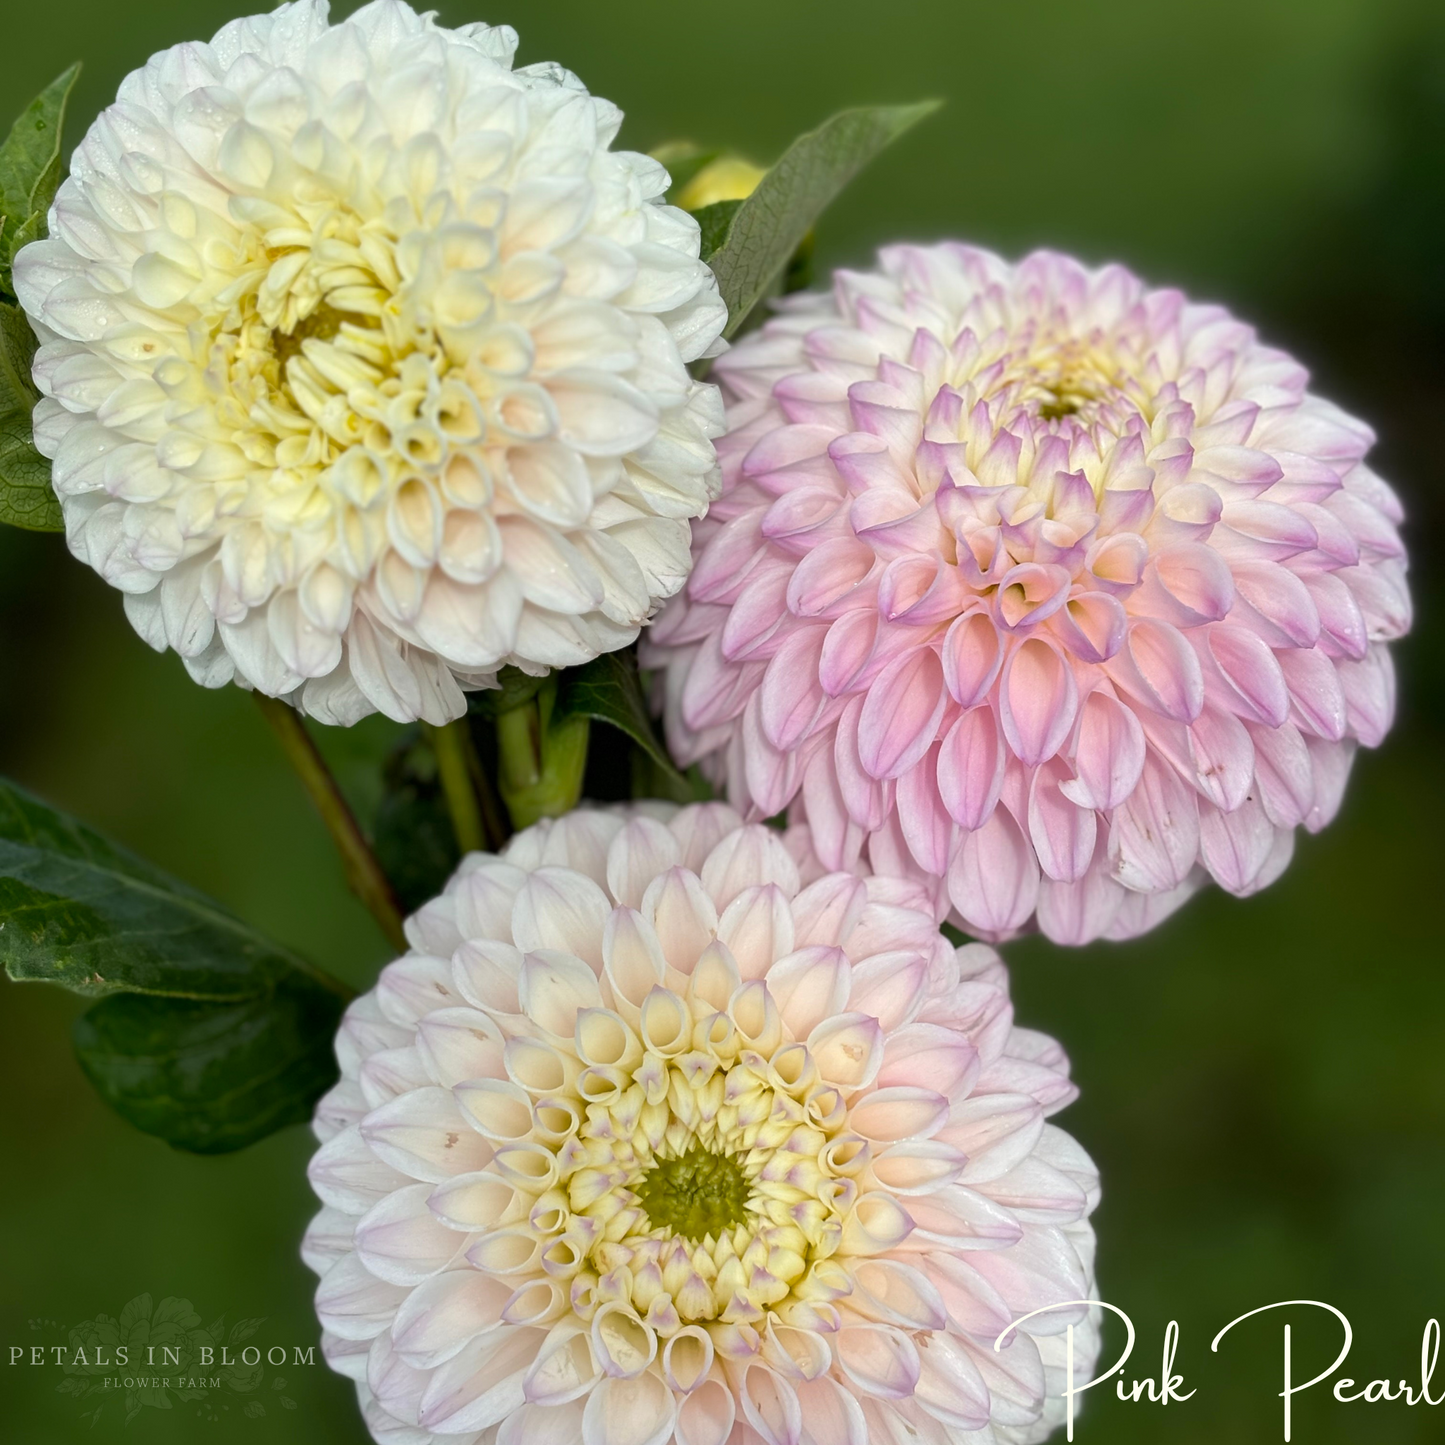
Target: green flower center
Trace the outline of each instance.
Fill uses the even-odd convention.
[[[653,1228],[666,1228],[698,1244],[710,1235],[715,1241],[727,1230],[750,1221],[745,1209],[752,1190],[749,1181],[735,1155],[712,1153],[698,1143],[676,1158],[663,1160],[646,1173],[634,1190]]]

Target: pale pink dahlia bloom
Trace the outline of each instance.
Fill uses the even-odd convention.
[[[1014,265],[962,244],[885,249],[874,273],[838,272],[832,292],[795,298],[716,366],[730,404],[722,497],[694,530],[695,571],[650,633],[645,661],[661,669],[671,747],[684,765],[699,760],[749,817],[787,810],[824,867],[915,876],[932,888],[936,909],[978,935],[1000,939],[1034,924],[1060,943],[1134,935],[1160,920],[1209,874],[1237,895],[1260,889],[1287,866],[1296,824],[1319,830],[1337,811],[1356,744],[1377,745],[1392,722],[1395,683],[1387,643],[1408,630],[1410,610],[1396,496],[1365,463],[1371,430],[1306,390],[1307,372],[1223,311],[1144,284],[1117,265],[1096,271],[1041,251]]]
[[[1085,1305],[1029,1321],[995,1353],[994,1340],[1028,1311],[1092,1298],[1094,1166],[1071,1137],[1044,1120],[1075,1097],[1063,1051],[1046,1036],[1014,1027],[1005,968],[985,944],[955,950],[942,939],[915,883],[834,873],[804,887],[777,833],[715,804],[576,814],[519,833],[500,857],[471,854],[440,896],[407,923],[412,946],[347,1013],[336,1043],[343,1079],[318,1105],[311,1181],[324,1202],[302,1251],[322,1277],[316,1299],[327,1359],[356,1382],[369,1429],[380,1442],[522,1445],[884,1445],[1041,1441],[1058,1421],[1070,1322],[1078,1382],[1090,1374],[1098,1339]]]

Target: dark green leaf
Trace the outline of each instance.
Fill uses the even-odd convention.
[[[337,1077],[331,1041],[350,990],[238,921],[205,896],[9,783],[0,781],[0,956],[11,980],[53,982],[83,995],[105,995],[75,1025],[75,1044],[81,1064],[101,1095],[131,1123],[181,1148],[210,1153],[241,1147],[283,1125],[307,1117],[315,1100]]]
[[[11,413],[0,415],[0,522],[32,531],[62,531],[63,527],[61,508],[52,488],[50,463],[36,451],[31,440],[31,425],[28,413]]]
[[[130,994],[103,999],[75,1022],[74,1043],[81,1065],[98,1092],[131,1124],[178,1147],[203,1154],[239,1149],[288,1124],[308,1120],[316,1099],[336,1081],[338,1071],[330,1046],[344,1002],[337,994],[299,975],[265,995],[233,1003],[213,1003]]]
[[[473,713],[490,719],[512,710],[531,700],[545,683],[546,677],[532,676],[511,665],[502,668],[498,674],[499,687],[472,692],[468,695],[469,709]]]
[[[304,960],[259,935],[202,894],[6,781],[0,781],[0,958],[12,980],[52,982],[87,996],[126,992],[211,1001],[253,998],[297,972],[320,978]]]
[[[23,411],[27,418],[38,397],[31,375],[31,366],[37,342],[28,319],[18,306],[0,301],[0,415]]]
[[[60,144],[67,101],[81,66],[72,65],[38,95],[14,123],[0,150],[0,289],[13,296],[12,262],[19,245],[44,234],[43,220],[59,184],[61,172]],[[32,217],[41,219],[32,226]]]
[[[694,213],[701,231],[701,259],[706,262],[721,248],[726,241],[734,219],[743,202],[739,200],[723,200],[704,207]]]
[[[439,893],[461,859],[452,822],[438,775],[435,755],[416,729],[409,729],[388,755],[383,768],[384,790],[373,824],[373,849],[405,912],[410,914]]]
[[[939,102],[930,101],[907,106],[859,108],[841,112],[794,142],[737,210],[725,242],[710,261],[729,312],[727,335],[735,334],[757,302],[768,292],[824,209],[874,156],[912,126],[938,108]]]
[[[586,717],[607,723],[623,732],[642,748],[657,765],[673,778],[678,778],[676,768],[657,738],[639,681],[633,649],[627,649],[603,655],[584,665],[561,673],[557,702],[552,715],[554,723],[577,717]]]
[[[0,300],[0,522],[30,530],[53,531],[63,530],[62,510],[51,486],[51,466],[33,446],[31,415],[37,396],[30,375],[36,340],[27,318],[18,307]]]

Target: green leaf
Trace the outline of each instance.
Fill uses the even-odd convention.
[[[34,447],[31,415],[37,396],[31,381],[31,364],[37,340],[24,313],[16,306],[0,300],[0,522],[36,531],[63,531],[61,508],[51,485],[51,466]]]
[[[13,296],[12,268],[14,256],[20,245],[45,234],[44,219],[58,187],[61,174],[61,141],[66,105],[81,66],[72,65],[40,93],[14,123],[0,150],[0,289]]]
[[[0,301],[0,415],[23,411],[27,419],[39,395],[32,382],[31,365],[38,341],[27,318],[18,306]]]
[[[703,207],[694,213],[701,231],[701,243],[700,254],[703,261],[708,262],[726,242],[737,212],[744,203],[740,200],[725,200]]]
[[[7,781],[0,780],[0,957],[11,980],[51,982],[88,996],[128,992],[198,1000],[235,1000],[255,997],[296,972],[323,979],[306,961],[260,935],[204,895]]]
[[[438,774],[435,754],[417,728],[408,729],[388,755],[383,766],[384,791],[373,822],[373,849],[405,913],[411,913],[439,894],[460,860],[453,824]]]
[[[36,451],[31,440],[31,422],[28,414],[8,413],[0,416],[0,522],[28,530],[54,532],[64,530],[61,508],[52,488],[50,463]]]
[[[199,1154],[237,1150],[288,1124],[307,1121],[317,1100],[338,1078],[331,1046],[343,1003],[337,995],[298,975],[267,994],[232,1003],[210,1003],[134,994],[117,995],[99,1002],[75,1022],[74,1043],[81,1066],[99,1093],[131,1124],[176,1146]]]
[[[552,714],[553,724],[570,718],[585,717],[607,723],[625,733],[672,779],[683,781],[656,735],[640,685],[633,649],[626,648],[621,651],[605,654],[582,666],[566,670],[561,676],[557,701]]]
[[[709,260],[730,315],[725,335],[733,336],[759,301],[775,283],[821,213],[871,159],[919,121],[935,111],[942,102],[928,101],[912,105],[851,109],[835,115],[817,129],[798,138],[739,207],[722,246]]]
[[[11,980],[50,982],[101,1000],[75,1023],[75,1044],[81,1064],[101,1095],[129,1121],[181,1148],[209,1153],[238,1148],[290,1122],[306,1119],[315,1100],[337,1077],[331,1042],[350,990],[230,915],[211,899],[8,782],[0,781],[0,957]]]

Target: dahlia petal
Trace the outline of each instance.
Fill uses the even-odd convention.
[[[402,1287],[379,1280],[366,1269],[356,1254],[348,1252],[322,1278],[316,1294],[317,1313],[324,1327],[333,1334],[348,1340],[372,1340],[389,1325],[406,1290]]]
[[[1390,653],[1383,647],[1373,644],[1362,658],[1338,661],[1335,666],[1345,701],[1349,728],[1365,747],[1375,747],[1382,742],[1394,719],[1396,700],[1395,672]]]
[[[496,1436],[497,1445],[573,1445],[581,1438],[585,1406],[580,1400],[558,1405],[526,1403],[507,1417],[498,1428]]]
[[[596,975],[590,967],[579,959],[565,953],[548,950],[526,954],[518,977],[518,994],[522,1012],[547,1032],[559,1037],[570,1037],[577,1013],[582,1009],[602,1007],[603,1003]],[[605,911],[597,926],[600,934],[606,915]],[[577,885],[584,880],[575,879]]]
[[[1193,863],[1198,847],[1198,805],[1174,770],[1152,750],[1146,759],[1140,782],[1126,803],[1113,814],[1110,832],[1110,846],[1114,875],[1126,888],[1143,893],[1166,893],[1182,883]]]
[[[952,698],[964,708],[974,707],[988,694],[1003,665],[1005,649],[1003,639],[985,612],[975,611],[960,616],[950,627],[943,644],[942,657],[945,683]]]
[[[806,1040],[822,1079],[841,1088],[854,1089],[865,1087],[874,1080],[882,1061],[883,1035],[877,1020],[859,1013],[841,1013],[815,1027]]]
[[[426,1205],[432,1187],[424,1183],[397,1190],[378,1202],[355,1226],[356,1255],[371,1273],[392,1284],[414,1286],[444,1270],[460,1251],[466,1240],[436,1220]]]
[[[1037,1157],[1031,1156],[989,1183],[989,1195],[1025,1222],[1066,1224],[1076,1219],[1087,1207],[1087,1194],[1081,1184]]]
[[[1054,646],[1042,638],[1030,638],[1010,653],[1001,675],[999,716],[1004,734],[1015,754],[1029,767],[1055,755],[1074,725],[1078,702],[1077,685],[1073,673]]]
[[[959,827],[970,831],[982,828],[991,816],[1001,793],[1007,756],[995,714],[988,706],[970,708],[954,723],[943,738],[936,767],[939,795],[948,814]]]
[[[675,1428],[678,1445],[725,1445],[732,1433],[737,1409],[734,1395],[718,1379],[703,1380],[678,1406]]]
[[[1200,808],[1200,858],[1215,880],[1229,891],[1238,894],[1247,894],[1269,858],[1275,844],[1275,830],[1262,804],[1253,798],[1248,798],[1231,811],[1225,812],[1214,806],[1202,804]]]
[[[682,862],[682,847],[674,834],[664,824],[646,816],[638,816],[629,820],[608,847],[606,875],[608,890],[616,902],[633,909],[638,908],[648,883],[660,873]]]
[[[924,1003],[929,980],[929,956],[921,951],[900,949],[859,958],[852,970],[851,989],[846,999],[851,1011],[865,1013],[875,1018],[887,1036],[913,1020]]]
[[[1239,807],[1249,794],[1255,767],[1254,749],[1247,729],[1238,719],[1226,713],[1206,708],[1188,730],[1189,746],[1196,785],[1221,811],[1229,812]]]
[[[1124,649],[1109,665],[1109,674],[1151,709],[1164,716],[1185,723],[1193,721],[1203,707],[1203,677],[1197,657],[1179,631],[1167,622],[1136,618],[1130,625]]]
[[[583,1445],[661,1445],[672,1433],[676,1420],[676,1407],[671,1393],[657,1374],[646,1373],[630,1379],[604,1379],[589,1395],[584,1413],[582,1437]]]
[[[954,1183],[960,1178],[966,1163],[966,1155],[951,1146],[934,1140],[916,1139],[889,1144],[874,1157],[871,1163],[873,1177],[888,1190],[902,1197],[930,1193]]]
[[[1135,714],[1107,691],[1097,690],[1091,692],[1082,706],[1073,760],[1076,779],[1060,779],[1059,790],[1079,807],[1109,812],[1121,805],[1137,785],[1143,767],[1145,752],[1144,733]]]
[[[907,1334],[890,1325],[872,1324],[865,1326],[848,1326],[839,1332],[835,1348],[840,1368],[850,1381],[867,1395],[889,1399],[904,1399],[911,1395],[918,1383],[921,1367],[918,1351]]]
[[[915,1404],[942,1424],[953,1430],[973,1431],[987,1428],[991,1411],[991,1396],[980,1372],[962,1343],[948,1334],[939,1333],[929,1338],[927,1349],[920,1351],[920,1378],[913,1397]]]
[[[788,578],[784,595],[788,611],[801,618],[835,616],[848,605],[862,588],[874,565],[874,550],[854,537],[847,536],[825,540],[808,552]]]
[[[336,1261],[351,1251],[355,1222],[355,1217],[328,1206],[322,1209],[309,1225],[303,1238],[301,1250],[303,1260],[317,1275],[325,1275]]]
[[[875,1090],[853,1108],[850,1115],[850,1126],[862,1137],[872,1142],[887,1143],[907,1139],[926,1139],[936,1132],[949,1116],[948,1100],[929,1088],[895,1087]]]
[[[1076,1252],[1063,1231],[1050,1226],[1035,1226],[1028,1230],[1015,1248],[1008,1250],[980,1251],[972,1260],[980,1273],[1023,1312],[1087,1296],[1088,1277]],[[1064,1324],[1045,1319],[1037,1323],[1036,1333],[1047,1333],[1054,1328],[1062,1329]]]
[[[1303,821],[1307,829],[1313,832],[1319,831],[1331,821],[1341,805],[1345,785],[1354,756],[1355,744],[1351,741],[1335,743],[1328,740],[1306,739],[1314,781],[1314,799],[1311,809]]]
[[[356,1126],[352,1124],[326,1141],[310,1163],[307,1173],[313,1187],[325,1203],[349,1215],[362,1215],[387,1194],[405,1184],[409,1176],[375,1156]]]
[[[429,1087],[411,1091],[372,1111],[360,1124],[360,1135],[381,1160],[415,1179],[438,1183],[455,1175],[477,1170],[486,1164],[493,1153],[485,1140],[467,1125],[449,1090]]]
[[[739,1371],[738,1396],[744,1418],[766,1445],[798,1445],[802,1430],[801,1406],[792,1384],[778,1372],[759,1361],[745,1363]]]
[[[1082,945],[1106,934],[1112,925],[1125,898],[1124,888],[1109,875],[1107,867],[1107,839],[1101,835],[1092,864],[1080,879],[1068,884],[1046,877],[1041,880],[1037,911],[1039,930],[1053,942],[1075,945]]]
[[[421,1398],[420,1419],[423,1428],[440,1433],[458,1434],[497,1425],[525,1403],[522,1384],[525,1371],[537,1354],[545,1335],[538,1329],[505,1327],[472,1343],[434,1372]]]
[[[767,972],[766,981],[785,1023],[795,1038],[806,1037],[820,1024],[842,1012],[849,999],[852,969],[842,948],[814,945],[799,950],[777,960]]]
[[[890,664],[870,687],[858,723],[858,756],[867,774],[878,779],[898,777],[919,762],[933,741],[947,701],[939,660],[933,652],[925,650],[905,656]]]
[[[1039,865],[1026,837],[1008,811],[997,807],[980,827],[964,834],[951,862],[948,875],[949,896],[961,917],[972,927],[986,936],[1004,936],[1021,927],[1036,907],[1039,882]]]
[[[451,1358],[482,1334],[499,1326],[501,1311],[512,1293],[504,1282],[468,1269],[450,1269],[420,1283],[399,1307],[391,1329],[393,1345],[402,1358],[419,1369],[431,1369]]]
[[[1070,780],[1068,764],[1061,759],[1055,757],[1035,770],[1029,787],[1028,804],[1029,834],[1045,877],[1068,883],[1075,882],[1084,875],[1094,855],[1097,830],[1096,815],[1092,807],[1082,807],[1070,799],[1064,790]]]
[[[818,682],[819,661],[826,632],[820,628],[798,630],[787,639],[768,663],[761,690],[761,722],[764,733],[775,747],[784,750],[795,748],[813,731],[827,707],[828,699]]]
[[[889,1032],[877,1081],[879,1088],[910,1085],[931,1088],[950,1099],[969,1088],[979,1069],[978,1051],[958,1032],[923,1020]]]
[[[734,831],[709,853],[701,868],[700,883],[717,908],[725,908],[746,889],[770,884],[779,888],[785,897],[792,897],[799,889],[796,866],[774,829],[754,824]]]
[[[500,1077],[503,1069],[503,1040],[501,1031],[487,1014],[472,1008],[435,1010],[417,1022],[417,1054],[429,1080],[445,1088],[479,1077]]]
[[[743,889],[722,914],[717,927],[717,940],[726,945],[744,979],[762,978],[779,958],[792,952],[795,935],[794,922],[786,894],[774,883]]]
[[[1249,628],[1229,623],[1222,623],[1208,629],[1204,635],[1208,658],[1213,665],[1210,675],[1220,677],[1225,685],[1219,697],[1222,704],[1248,721],[1262,723],[1274,728],[1282,727],[1288,715],[1289,699],[1284,677],[1275,655],[1263,638]]]
[[[937,782],[937,764],[940,748],[936,743],[924,757],[899,779],[896,794],[897,813],[904,837],[913,856],[925,871],[935,874],[945,872],[953,830],[952,821],[942,801]]]
[[[838,1380],[825,1376],[815,1380],[799,1383],[796,1387],[802,1409],[803,1420],[802,1445],[868,1445],[867,1425],[860,1404]],[[681,1445],[703,1445],[689,1440]]]
[[[681,866],[694,872],[700,872],[702,865],[721,839],[740,825],[743,818],[732,808],[721,802],[700,805],[683,809],[670,821],[669,828],[679,840],[683,850]]]
[[[1305,584],[1294,572],[1274,561],[1235,563],[1232,569],[1238,593],[1238,620],[1254,628],[1273,647],[1307,648],[1313,646],[1319,635],[1320,621],[1318,610]]]
[[[653,928],[666,963],[683,974],[690,973],[700,954],[716,934],[718,923],[716,906],[696,875],[682,868],[672,868],[649,884],[642,901],[641,916]]]
[[[1301,647],[1281,651],[1276,654],[1293,706],[1292,717],[1306,732],[1330,742],[1338,742],[1346,736],[1347,713],[1344,695],[1334,664],[1320,647]]]

